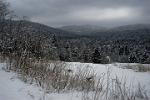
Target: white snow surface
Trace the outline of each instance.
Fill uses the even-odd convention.
[[[50,93],[44,94],[43,90],[39,87],[33,84],[27,84],[18,79],[17,74],[13,72],[7,72],[2,68],[6,66],[6,64],[4,63],[0,63],[0,100],[81,100],[82,93],[74,91],[66,93]],[[117,74],[117,76],[121,79],[123,79],[125,78],[128,84],[131,84],[136,87],[139,82],[142,86],[145,86],[145,88],[148,94],[149,97],[150,95],[150,72],[135,72],[134,70],[130,69],[124,69],[119,66],[123,66],[125,64],[100,64],[76,63],[72,62],[74,63],[68,63],[70,69],[74,70],[74,71],[80,68],[88,67],[86,66],[88,65],[96,72],[97,76],[101,75],[101,73],[105,72],[106,74],[108,67],[110,70],[111,74],[111,78],[115,78]]]

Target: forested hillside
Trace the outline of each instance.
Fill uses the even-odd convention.
[[[63,40],[64,43],[60,44],[61,47],[57,47],[60,48],[61,50],[61,48],[67,52],[65,56],[64,54],[66,53],[61,53],[62,56],[63,54],[62,60],[69,61],[76,61],[87,62],[104,63],[113,62],[132,63],[150,63],[150,29],[149,24],[137,24],[133,25],[127,25],[114,28],[97,32],[96,31],[97,29],[90,32],[92,33],[83,36],[82,34],[81,38],[75,39]],[[67,44],[66,45],[64,49],[63,44]]]
[[[68,61],[77,62],[75,61],[81,62],[104,63],[118,62],[127,63],[150,63],[150,25],[146,25],[142,24],[138,25],[133,25],[123,26],[106,30],[100,31],[99,32],[97,28],[89,28],[88,33],[86,29],[85,27],[84,31],[83,29],[84,35],[79,34],[75,34],[75,30],[73,31],[74,32],[63,29],[63,30],[32,22],[28,20],[22,19],[17,19],[17,20],[9,13],[10,11],[8,8],[8,4],[4,2],[1,1],[0,4],[0,52],[3,54],[12,54],[21,55],[25,53],[30,57],[43,58],[54,60]]]

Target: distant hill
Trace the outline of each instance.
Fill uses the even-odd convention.
[[[59,29],[55,28],[42,24],[29,21],[20,21],[22,22],[18,21],[12,21],[11,24],[12,22],[12,27],[15,27],[13,29],[17,29],[18,25],[20,28],[21,26],[23,30],[24,28],[24,31],[30,31],[30,33],[35,34],[33,33],[38,34],[39,33],[44,34],[50,36],[51,36],[55,34],[56,36],[65,37],[69,37],[67,38],[72,37],[76,37],[79,35],[75,34]],[[13,30],[15,31],[17,30]],[[21,32],[23,33],[25,32]]]
[[[80,26],[76,25],[73,25],[69,26],[64,26],[59,28],[65,31],[71,32],[79,35],[90,35],[94,32],[101,31],[106,31],[107,29],[107,28],[94,25],[78,25]]]
[[[15,34],[16,32],[18,27],[21,27],[23,32],[20,32],[20,34],[24,34],[28,32],[30,34],[36,35],[40,33],[41,34],[43,34],[49,37],[54,35],[65,38],[74,38],[82,36],[82,37],[86,36],[85,37],[103,39],[115,40],[115,39],[119,40],[126,39],[140,39],[144,38],[145,39],[149,39],[150,37],[150,24],[142,24],[126,25],[113,28],[110,29],[108,28],[98,26],[86,25],[81,25],[79,26],[75,25],[69,26],[64,26],[60,28],[55,28],[45,25],[38,23],[27,21],[11,21],[12,24],[11,27],[14,27],[12,28],[14,32]],[[7,27],[8,27],[11,25],[7,25],[6,29],[4,30],[9,31]],[[9,21],[7,21],[7,24],[9,24]]]
[[[150,24],[135,24],[131,25],[126,25],[112,28],[108,28],[96,26],[88,25],[82,25],[78,26],[76,25],[68,26],[64,26],[59,29],[61,29],[65,31],[68,31],[70,33],[76,34],[84,36],[88,36],[89,38],[93,37],[103,39],[114,39],[112,40],[117,39],[138,39],[145,38],[146,39],[150,38]]]
[[[98,26],[86,25],[82,25],[78,26],[76,25],[68,26],[64,26],[60,28],[55,28],[45,25],[38,23],[27,21],[23,21],[21,22],[24,28],[25,26],[27,30],[28,27],[28,32],[30,29],[30,33],[34,33],[36,34],[40,33],[44,34],[48,36],[51,36],[55,34],[57,36],[67,38],[73,38],[83,36],[93,37],[100,38],[117,39],[139,39],[143,38],[146,39],[150,38],[150,24],[142,24],[126,25],[113,28],[110,29],[108,28]],[[18,21],[13,21],[13,29],[17,29],[14,27],[18,27],[18,26],[20,22]]]
[[[134,24],[132,25],[126,25],[113,28],[113,30],[122,30],[120,31],[129,30],[137,30],[146,29],[150,29],[150,24]]]
[[[90,37],[94,37],[103,39],[116,40],[114,39],[118,40],[121,40],[126,39],[124,40],[131,39],[136,39],[134,40],[143,39],[150,39],[150,25],[148,24],[137,24],[133,25],[129,25],[121,26],[109,29],[109,30],[102,31],[98,31],[91,34]]]

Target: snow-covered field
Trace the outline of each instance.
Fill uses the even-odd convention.
[[[0,100],[82,100],[82,96],[83,96],[81,92],[74,91],[65,93],[44,93],[42,89],[33,84],[27,84],[23,82],[17,78],[17,74],[13,72],[8,72],[2,69],[7,66],[6,65],[5,63],[0,63]],[[108,69],[109,70],[111,79],[115,78],[117,76],[119,79],[124,81],[125,80],[127,84],[132,86],[136,88],[139,85],[137,84],[141,84],[147,93],[150,98],[150,72],[136,72],[135,70],[122,68],[124,66],[128,64],[118,64],[120,63],[114,64],[108,64],[104,65],[100,64],[95,64],[77,63],[68,63],[70,69],[74,70],[75,71],[79,69],[85,69],[83,68],[87,67],[91,68],[96,74],[98,78],[103,73],[107,73]]]

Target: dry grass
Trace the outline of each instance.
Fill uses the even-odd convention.
[[[138,72],[150,72],[150,65],[144,64],[135,64],[133,65],[129,64],[125,66],[124,67],[128,69],[132,69]]]
[[[94,77],[95,77],[93,72],[91,72],[91,70],[87,68],[88,69],[80,69],[75,73],[70,69],[68,68],[65,62],[57,61],[50,62],[44,59],[40,59],[30,58],[26,55],[24,57],[24,55],[20,57],[9,56],[7,60],[4,61],[6,61],[8,65],[6,69],[6,70],[10,70],[14,71],[18,73],[20,79],[25,82],[32,84],[36,84],[44,89],[48,92],[58,92],[70,90],[74,90],[83,91],[83,90],[90,91],[94,89],[95,83]],[[13,60],[11,59],[14,58]]]
[[[110,68],[106,73],[101,74],[97,80],[95,72],[88,66],[87,67],[81,68],[74,72],[74,70],[71,70],[65,62],[56,61],[50,62],[44,59],[40,59],[30,58],[27,55],[19,57],[15,57],[12,55],[13,56],[6,57],[6,59],[2,61],[6,61],[8,66],[7,66],[6,70],[10,70],[14,71],[18,73],[20,79],[30,84],[36,84],[41,87],[43,88],[45,93],[50,92],[63,92],[72,90],[81,91],[82,91],[83,95],[82,96],[82,100],[149,100],[149,99],[146,92],[143,87],[139,84],[137,89],[128,86],[126,83],[126,80],[122,81],[117,76],[113,79],[109,76],[111,76],[111,72]]]
[[[149,100],[149,98],[147,94],[147,91],[145,91],[144,87],[143,87],[139,84],[137,88],[130,87],[127,85],[125,79],[124,81],[118,80],[120,79],[116,76],[117,77],[113,79],[109,79],[109,85],[105,85],[107,84],[105,83],[103,78],[101,77],[98,82],[97,85],[96,90],[92,92],[91,91],[85,92],[83,92],[82,99],[83,100]]]

